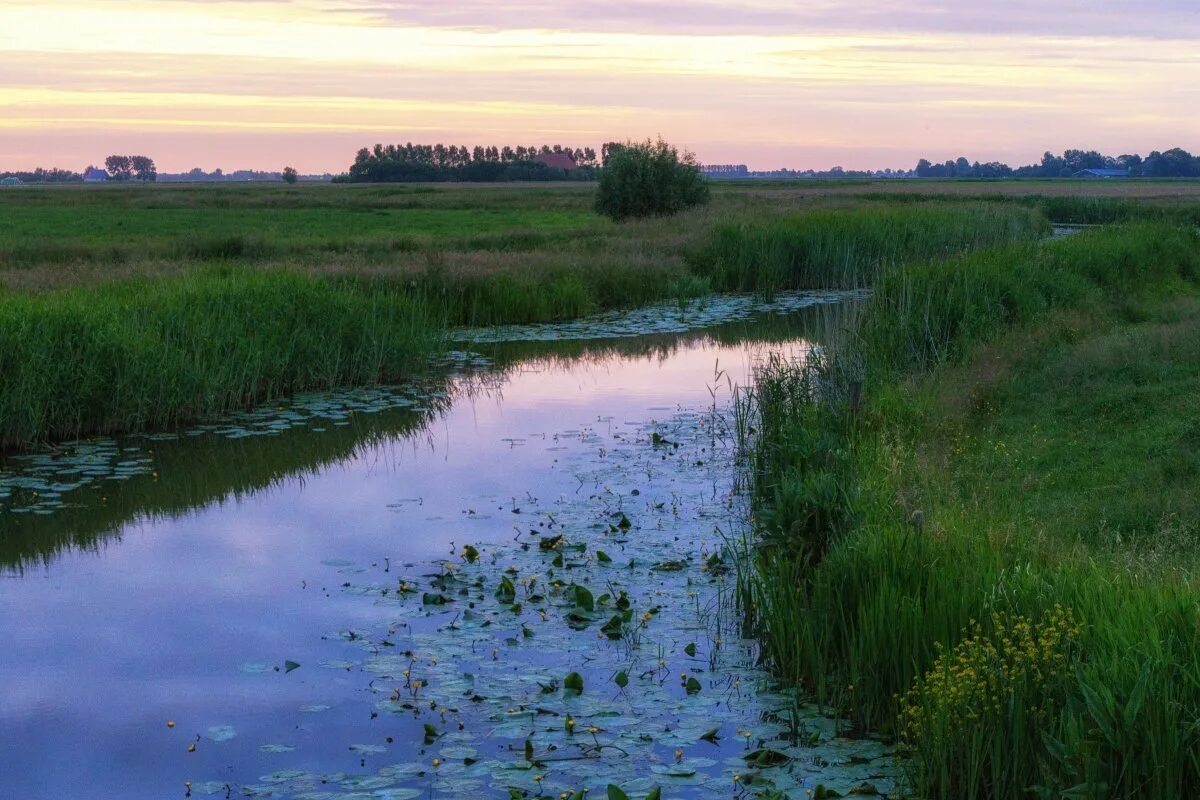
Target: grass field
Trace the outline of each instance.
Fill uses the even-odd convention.
[[[9,447],[86,432],[138,430],[170,425],[304,388],[401,380],[449,325],[529,322],[572,318],[596,311],[719,292],[863,286],[900,264],[1041,237],[1058,217],[1087,222],[1163,216],[1128,198],[1003,196],[992,182],[876,184],[800,183],[716,186],[711,204],[673,217],[615,224],[593,213],[594,187],[586,185],[331,185],[24,187],[0,192],[0,337],[7,380],[0,389],[0,445]],[[323,294],[357,322],[322,319],[313,336],[287,338],[311,310],[300,306]],[[174,321],[197,292],[210,311],[189,338]],[[204,350],[222,339],[203,325],[217,319],[241,337],[219,354]],[[366,353],[375,317],[392,345]],[[1183,183],[1138,183],[1144,190],[1171,194]],[[1179,196],[1166,207],[1173,218],[1194,212]],[[1108,185],[1066,183],[1078,193],[1109,190]],[[50,357],[71,368],[42,367]],[[257,307],[242,301],[244,296],[262,296]],[[1012,184],[1039,191],[1043,183]],[[121,388],[104,399],[101,387]],[[931,197],[929,186],[947,190]]]
[[[754,459],[761,535],[742,585],[750,615],[780,676],[813,692],[868,728],[892,731],[910,750],[916,796],[935,798],[1189,797],[1200,791],[1200,616],[1195,541],[1200,531],[1200,468],[1196,422],[1200,417],[1200,239],[1193,227],[1143,223],[1094,231],[1040,246],[1003,247],[891,273],[824,363],[771,365],[760,376],[753,424],[761,430]],[[852,414],[846,400],[855,381],[862,387],[862,410]]]

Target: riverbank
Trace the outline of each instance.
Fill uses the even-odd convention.
[[[864,729],[887,730],[908,747],[918,796],[963,798],[1192,796],[1200,787],[1200,683],[1194,544],[1200,518],[1196,428],[1200,405],[1200,242],[1193,229],[1144,224],[1092,231],[1038,247],[1001,248],[884,276],[853,332],[818,365],[775,363],[760,374],[756,389],[754,470],[760,534],[753,572],[742,576],[743,597],[777,674],[851,716]]]
[[[143,205],[124,240],[106,227],[42,249],[33,245],[64,224],[61,209],[50,214],[33,202],[22,225],[41,234],[0,241],[9,251],[0,275],[10,287],[0,298],[0,447],[13,448],[90,434],[160,430],[305,390],[402,382],[431,355],[444,349],[450,327],[564,320],[599,311],[736,290],[860,288],[894,265],[1043,236],[1048,224],[1038,212],[1017,205],[868,203],[844,208],[809,210],[751,199],[669,218],[617,226],[595,218],[582,227],[479,234],[478,241],[466,233],[480,216],[528,217],[533,226],[549,213],[570,221],[576,210],[533,207],[527,195],[476,190],[490,211],[460,192],[461,209],[435,192],[436,206],[412,219],[464,226],[459,238],[432,227],[418,246],[388,247],[382,228],[354,228],[346,216],[372,216],[369,201],[404,204],[417,189],[391,194],[347,189],[342,196],[327,188],[307,196],[307,202],[344,200],[346,208],[296,210],[283,230],[271,227],[280,209],[298,201],[287,193],[242,194],[200,189],[193,195],[153,190],[96,193]],[[236,220],[262,223],[259,244],[187,250],[184,246],[219,232],[206,227]],[[80,213],[117,224],[112,207],[81,191]],[[348,243],[325,236],[348,225],[364,237]],[[560,190],[542,201],[570,205],[571,192]],[[186,200],[197,206],[181,216],[178,206]],[[44,204],[68,192],[45,192]]]

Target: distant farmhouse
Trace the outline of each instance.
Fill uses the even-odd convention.
[[[546,153],[538,155],[534,160],[539,163],[551,168],[569,171],[576,169],[578,165],[572,154],[565,153]]]
[[[109,181],[110,177],[106,170],[89,165],[82,176],[85,183],[96,183]]]
[[[16,186],[23,185],[23,181],[19,177],[11,176],[0,179],[0,186]]]
[[[1080,179],[1099,179],[1126,178],[1130,177],[1130,171],[1127,169],[1085,169],[1072,174],[1071,178]]]
[[[722,177],[726,178],[739,177],[747,177],[749,173],[747,165],[742,164],[725,164],[721,165],[702,165],[701,170],[702,174],[712,177]]]

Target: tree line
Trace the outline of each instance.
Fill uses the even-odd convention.
[[[1145,157],[1135,154],[1108,156],[1094,150],[1068,149],[1060,156],[1047,151],[1039,163],[1014,168],[1001,162],[973,163],[964,157],[939,163],[933,163],[923,158],[916,164],[916,176],[924,178],[1051,178],[1068,177],[1087,169],[1109,169],[1126,171],[1130,177],[1164,178],[1181,177],[1200,177],[1200,158],[1181,148],[1173,148],[1162,152],[1155,150]]]
[[[153,182],[157,176],[157,171],[153,159],[140,155],[110,155],[105,160],[105,167],[111,179],[118,181],[126,181],[134,179],[145,182]]]
[[[15,177],[25,183],[69,183],[82,181],[82,173],[56,168],[47,169],[39,167],[30,171],[6,171],[0,172],[0,179]]]
[[[589,147],[573,148],[561,145],[521,146],[491,146],[423,145],[410,143],[402,145],[381,145],[360,149],[348,172],[341,180],[354,182],[421,181],[481,181],[591,179],[598,164],[596,151]],[[574,162],[576,169],[568,170],[547,165],[537,160],[548,155],[567,156]]]

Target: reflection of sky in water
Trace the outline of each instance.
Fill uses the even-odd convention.
[[[351,731],[372,725],[361,705],[349,702],[363,691],[358,681],[314,666],[322,660],[344,657],[338,642],[320,640],[322,633],[381,623],[385,610],[337,591],[338,572],[322,562],[340,558],[362,566],[424,562],[447,555],[450,542],[508,541],[513,532],[512,498],[550,498],[575,492],[580,482],[556,460],[573,449],[601,447],[622,422],[668,417],[677,407],[708,408],[717,365],[744,384],[757,348],[707,344],[685,347],[666,357],[610,357],[591,363],[526,362],[496,391],[461,398],[426,430],[398,441],[380,443],[304,477],[166,520],[135,522],[97,553],[64,551],[47,565],[0,578],[0,628],[5,634],[5,655],[0,661],[0,796],[28,798],[98,797],[153,798],[182,795],[181,775],[252,777],[275,769],[256,746],[279,736],[273,721],[322,695],[340,701],[291,738],[300,741],[308,770],[351,770],[358,766],[357,754],[324,748],[322,734],[340,725]],[[247,746],[200,744],[195,755],[185,753],[188,738],[217,724],[232,724]],[[251,675],[237,669],[243,661],[280,665],[289,658],[305,665],[292,674]],[[599,435],[599,443],[579,440],[589,429]]]

